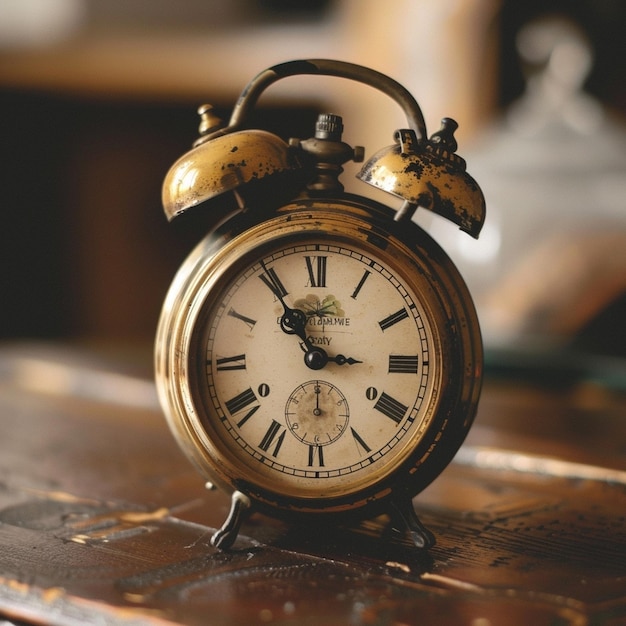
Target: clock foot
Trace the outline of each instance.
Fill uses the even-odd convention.
[[[414,543],[416,547],[421,548],[428,549],[434,546],[436,542],[435,536],[419,519],[414,509],[410,498],[405,499],[392,501],[390,514],[392,519],[393,529],[402,532],[407,533]]]
[[[214,533],[211,539],[211,544],[215,547],[222,550],[226,550],[231,547],[236,539],[242,523],[250,513],[251,505],[249,498],[240,492],[236,491],[231,495],[231,508],[228,517],[220,529]]]

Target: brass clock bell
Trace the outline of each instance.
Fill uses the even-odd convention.
[[[428,139],[421,110],[409,91],[389,77],[361,66],[329,59],[286,62],[259,73],[245,88],[225,127],[207,106],[201,108],[201,137],[171,168],[163,185],[163,203],[168,220],[194,207],[210,212],[210,231],[179,269],[165,300],[156,339],[155,356],[157,389],[168,423],[181,448],[212,485],[232,494],[231,513],[211,542],[226,549],[235,541],[244,517],[255,510],[302,525],[345,522],[387,514],[394,529],[409,533],[417,547],[432,547],[435,537],[416,517],[411,499],[435,479],[451,460],[467,434],[476,412],[482,377],[482,346],[477,318],[468,290],[446,253],[410,218],[419,207],[435,211],[477,238],[486,215],[483,195],[456,152],[455,122],[445,117],[441,129]],[[245,121],[263,91],[279,79],[301,74],[331,76],[362,82],[394,98],[406,115],[407,127],[396,132],[394,144],[377,152],[364,165],[357,178],[403,200],[398,210],[344,190],[339,178],[347,161],[363,161],[364,149],[342,142],[343,120],[337,115],[321,114],[312,138],[284,140],[267,131],[248,128]]]

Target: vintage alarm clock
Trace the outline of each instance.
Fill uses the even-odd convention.
[[[209,212],[210,231],[180,268],[166,297],[156,337],[156,380],[160,402],[179,445],[212,486],[232,494],[231,512],[212,540],[213,546],[229,548],[247,514],[257,511],[314,528],[321,523],[341,523],[388,514],[392,528],[407,533],[420,548],[434,545],[434,535],[416,518],[411,499],[441,473],[463,442],[476,412],[482,378],[482,346],[475,308],[461,276],[443,250],[411,219],[419,206],[444,216],[476,238],[485,217],[484,197],[455,151],[454,120],[444,119],[442,128],[428,139],[419,105],[404,87],[381,73],[353,64],[326,59],[286,62],[259,73],[243,91],[226,126],[216,119],[209,107],[202,107],[201,138],[171,168],[164,181],[163,202],[169,220],[194,207]],[[397,210],[359,195],[346,193],[339,179],[344,162],[363,160],[363,150],[342,142],[342,118],[332,114],[320,114],[312,138],[286,141],[267,131],[247,127],[246,120],[262,92],[277,80],[296,75],[327,75],[364,83],[395,99],[406,115],[408,126],[395,132],[395,143],[371,156],[357,178],[396,197]]]

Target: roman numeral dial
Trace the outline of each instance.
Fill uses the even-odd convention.
[[[394,466],[419,437],[418,430],[426,415],[438,371],[431,324],[415,289],[387,263],[383,252],[326,241],[321,238],[265,249],[262,255],[238,260],[239,274],[221,288],[219,299],[210,303],[202,341],[205,353],[203,402],[215,415],[213,440],[248,471],[248,480],[268,484],[281,493],[312,495],[340,491],[390,463]]]
[[[389,356],[388,363],[388,373],[398,373],[417,374],[419,367],[419,360],[418,355],[398,355],[394,354]]]
[[[281,299],[288,295],[288,293],[283,284],[278,276],[274,267],[265,267],[264,271],[259,276],[262,282],[267,286],[277,299]]]
[[[397,311],[387,316],[379,322],[380,329],[385,331],[404,320],[409,318],[409,312],[404,308],[402,308]]]
[[[312,287],[316,287],[321,288],[326,287],[326,279],[327,261],[328,257],[321,255],[313,256],[305,255],[305,259],[309,282],[308,284]]]
[[[279,422],[272,420],[271,424],[265,432],[261,441],[259,444],[259,448],[267,453],[271,449],[271,454],[273,457],[277,457],[279,453],[285,437],[286,431],[284,427]]]

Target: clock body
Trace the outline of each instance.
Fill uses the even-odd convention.
[[[184,452],[211,484],[240,497],[240,502],[274,516],[304,520],[367,517],[401,506],[426,487],[450,462],[465,437],[475,415],[482,375],[482,348],[475,310],[464,282],[445,252],[412,221],[394,222],[392,209],[371,200],[344,193],[335,198],[302,197],[266,214],[241,213],[201,241],[175,276],[163,308],[156,341],[156,378],[159,397],[171,429]]]

